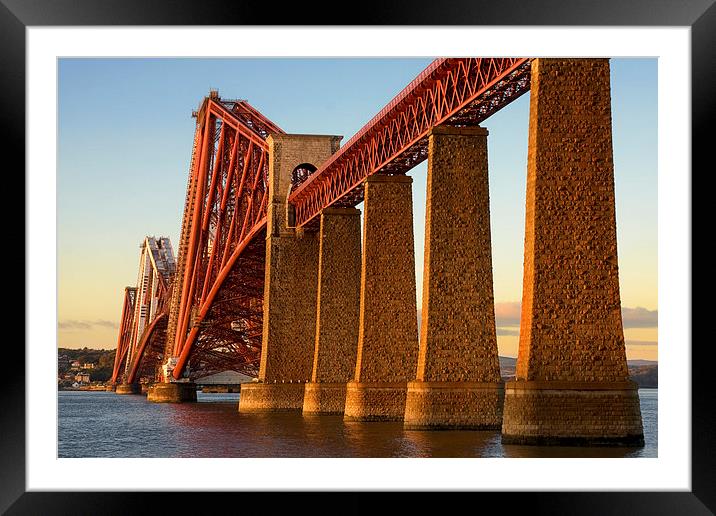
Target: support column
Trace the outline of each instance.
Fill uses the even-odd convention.
[[[122,384],[117,384],[115,390],[116,394],[142,394],[140,383],[136,383],[128,384],[124,383]]]
[[[361,269],[360,210],[350,208],[324,209],[321,215],[317,310],[314,360],[311,382],[306,384],[303,409],[303,414],[343,414],[346,395],[346,384],[353,376],[355,369],[358,338]]]
[[[197,402],[196,388],[196,384],[192,382],[174,382],[168,383],[160,382],[152,385],[148,388],[147,395],[147,400],[151,402],[160,403],[172,403]]]
[[[637,385],[628,378],[619,293],[610,100],[610,75],[608,59],[538,59],[532,62],[523,293],[519,351],[515,381],[507,383],[502,431],[502,443],[545,444],[587,444],[644,445]]]
[[[403,421],[407,383],[414,378],[417,362],[418,343],[417,338],[416,297],[412,209],[411,178],[407,176],[372,175],[365,180],[363,252],[362,260],[358,348],[354,380],[347,385],[344,421]]]
[[[413,429],[501,429],[504,391],[500,376],[496,337],[491,252],[487,155],[487,130],[481,127],[461,128],[441,126],[431,129],[429,143],[422,316],[416,381],[409,382],[405,414],[405,427]]]
[[[304,387],[311,377],[315,344],[319,241],[317,232],[289,227],[287,217],[287,200],[292,184],[292,173],[297,167],[307,164],[318,167],[337,150],[341,137],[328,136],[275,134],[266,138],[269,145],[269,197],[268,201],[265,280],[263,307],[264,311],[261,359],[258,383],[249,383],[242,386],[239,404],[239,412],[253,412],[283,410],[301,410],[303,406]]]

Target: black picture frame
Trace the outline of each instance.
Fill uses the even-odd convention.
[[[19,170],[25,170],[25,130],[25,28],[31,26],[190,25],[240,25],[327,24],[378,25],[625,26],[682,26],[691,28],[692,140],[692,172],[711,164],[709,129],[714,126],[716,107],[716,0],[570,0],[463,0],[448,2],[419,1],[410,3],[362,2],[358,5],[324,6],[319,3],[290,3],[279,8],[267,2],[244,4],[204,0],[0,0],[0,124],[4,138],[0,138],[6,179],[20,179]],[[266,500],[266,493],[175,493],[25,492],[25,372],[28,367],[23,350],[7,328],[3,356],[12,367],[5,368],[0,396],[0,510],[12,514],[141,514],[182,507],[199,499],[205,507],[218,507],[241,496],[241,507],[259,509],[257,502]],[[692,347],[692,488],[691,492],[474,493],[449,496],[471,496],[467,502],[477,509],[476,502],[486,509],[494,503],[510,511],[540,514],[710,514],[716,512],[716,425],[714,421],[716,398],[707,369],[710,365],[708,341]],[[13,222],[20,210],[6,216],[5,235],[17,248],[9,263],[17,269],[25,259],[24,249],[25,227]],[[351,493],[340,502],[345,513],[370,512],[378,503],[379,493]],[[425,513],[434,504],[445,507],[439,496],[429,500],[420,492],[401,497],[405,512],[416,507]],[[329,503],[314,506],[314,493],[292,493],[289,502],[296,508],[311,502],[311,512],[333,512]],[[446,510],[454,510],[462,500],[453,498]],[[12,157],[18,159],[13,168],[7,165]],[[335,13],[334,19],[325,19],[328,13]],[[25,192],[24,179],[18,189]],[[33,273],[25,267],[25,278]],[[695,310],[704,309],[691,303]]]

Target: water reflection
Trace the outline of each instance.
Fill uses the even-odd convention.
[[[600,447],[547,446],[504,445],[502,445],[503,452],[502,456],[510,458],[542,458],[546,457],[557,458],[621,458],[633,456],[642,450],[639,448],[625,448],[604,446]]]
[[[415,457],[441,457],[445,458],[462,457],[500,457],[500,438],[499,433],[492,431],[428,431],[406,430],[405,437],[412,442],[415,450]]]
[[[342,416],[303,416],[300,411],[246,414],[238,412],[238,394],[198,394],[198,403],[176,404],[149,403],[144,396],[120,396],[110,392],[59,392],[59,457],[447,457],[655,457],[657,453],[657,390],[640,390],[646,444],[644,448],[580,447],[546,447],[502,445],[499,431],[426,431],[404,430],[402,422],[345,423]]]
[[[353,456],[364,457],[407,457],[414,456],[412,443],[405,439],[402,422],[345,422],[344,426],[347,443],[354,452]]]

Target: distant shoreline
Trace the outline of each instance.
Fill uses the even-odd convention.
[[[72,388],[74,387],[59,387],[57,391],[102,391],[102,392],[106,391],[106,386],[102,385],[96,386],[87,386]]]
[[[57,392],[113,392],[111,391],[107,391],[105,387],[99,387],[86,388],[59,388]],[[638,385],[638,390],[658,390],[658,385]],[[202,392],[205,394],[229,394],[233,395],[240,394],[237,392],[208,392],[200,389],[196,392]]]

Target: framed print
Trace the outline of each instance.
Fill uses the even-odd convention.
[[[716,8],[710,0],[654,6],[648,2],[604,2],[596,8],[575,5],[573,2],[542,1],[520,6],[502,3],[500,5],[460,1],[449,9],[426,3],[408,11],[397,13],[387,6],[369,7],[366,5],[351,20],[355,25],[317,23],[308,11],[293,6],[273,12],[262,6],[232,6],[227,15],[225,4],[183,2],[164,5],[163,1],[148,6],[137,2],[110,3],[101,7],[96,2],[21,2],[20,0],[4,0],[0,6],[4,142],[5,156],[21,156],[13,169],[24,168],[27,205],[26,216],[25,297],[27,298],[24,354],[9,346],[11,364],[3,393],[1,508],[9,514],[71,512],[80,506],[91,513],[111,512],[129,501],[148,507],[147,502],[166,504],[179,490],[200,493],[200,497],[237,495],[223,492],[240,490],[239,497],[251,491],[357,491],[349,495],[356,512],[364,512],[378,502],[376,490],[414,491],[416,508],[425,506],[417,491],[459,491],[541,513],[603,514],[617,511],[641,514],[684,512],[688,514],[709,514],[715,507],[713,394],[706,382],[707,346],[693,344],[692,308],[702,308],[691,301],[691,225],[698,219],[690,215],[692,169],[706,167],[707,129],[713,124]],[[256,173],[249,202],[262,208],[246,208],[245,221],[234,244],[227,224],[226,248],[221,253],[221,221],[242,211],[208,213],[194,225],[212,227],[211,239],[184,232],[173,248],[192,249],[196,256],[207,256],[206,278],[194,279],[186,272],[188,294],[176,294],[180,307],[176,321],[155,319],[153,324],[174,324],[187,330],[186,343],[179,337],[175,360],[164,364],[163,378],[190,382],[189,351],[204,318],[218,317],[212,297],[225,295],[220,283],[230,277],[235,251],[253,244],[240,238],[252,232],[262,215],[271,221],[272,209],[294,225],[309,224],[317,205],[332,206],[345,192],[335,193],[337,199],[312,197],[303,204],[300,190],[311,191],[311,173],[322,170],[311,163],[331,162],[316,149],[316,157],[292,169],[292,193],[281,190],[283,196],[293,195],[285,206],[275,190],[284,187],[272,181],[269,171],[265,190],[259,187],[264,168],[270,170],[267,156],[254,151],[264,145],[255,135],[230,128],[220,108],[228,106],[226,98],[245,95],[246,88],[238,91],[216,91],[212,76],[218,84],[221,66],[241,66],[265,81],[248,99],[231,99],[231,109],[246,117],[246,123],[259,134],[263,127],[277,143],[290,150],[294,137],[311,138],[312,149],[330,147],[333,154],[358,139],[350,136],[360,130],[359,136],[388,121],[344,125],[357,128],[352,133],[344,134],[343,147],[335,136],[315,136],[332,116],[369,120],[386,102],[341,103],[341,98],[372,95],[367,86],[361,88],[361,81],[393,81],[398,92],[405,85],[416,85],[410,78],[437,72],[441,58],[457,61],[465,56],[495,56],[494,70],[500,66],[514,66],[509,77],[519,77],[519,63],[515,56],[530,56],[547,62],[554,57],[609,57],[618,71],[630,70],[634,77],[643,71],[644,81],[636,81],[630,99],[650,98],[658,108],[651,119],[640,119],[641,115],[633,115],[642,125],[629,126],[633,137],[651,137],[658,157],[643,165],[655,170],[648,191],[636,189],[627,201],[617,201],[617,218],[643,202],[650,205],[659,216],[647,224],[634,224],[625,240],[638,238],[639,233],[654,232],[653,243],[623,267],[646,275],[658,267],[658,310],[655,284],[652,284],[647,299],[654,299],[649,309],[640,308],[637,302],[627,304],[623,299],[621,308],[628,350],[640,350],[628,358],[643,360],[629,365],[651,364],[656,360],[656,341],[659,340],[659,397],[653,394],[653,433],[643,432],[648,445],[633,454],[580,454],[578,451],[553,455],[511,450],[502,445],[531,446],[530,438],[506,432],[504,424],[483,449],[495,451],[476,456],[461,454],[464,450],[440,453],[436,442],[405,437],[401,451],[367,452],[363,456],[323,450],[327,436],[323,427],[301,425],[299,435],[317,450],[315,455],[303,452],[241,454],[225,443],[225,455],[192,452],[147,451],[140,446],[133,451],[100,453],[86,447],[93,442],[90,428],[81,419],[91,420],[91,411],[75,418],[84,440],[69,447],[59,442],[57,419],[64,408],[61,395],[58,402],[56,383],[58,329],[87,329],[90,325],[114,336],[119,328],[119,349],[122,349],[122,324],[99,316],[92,321],[60,311],[63,261],[59,259],[64,252],[59,236],[69,226],[62,212],[69,204],[84,204],[97,211],[97,222],[76,215],[73,223],[96,228],[96,245],[121,236],[121,223],[100,225],[105,210],[118,203],[122,194],[108,183],[91,187],[82,184],[82,177],[96,179],[111,171],[138,184],[148,176],[130,169],[119,172],[113,161],[118,162],[106,149],[125,149],[117,152],[128,153],[127,146],[109,144],[100,151],[93,147],[95,134],[83,133],[83,119],[107,140],[136,137],[136,152],[151,164],[152,149],[157,156],[180,155],[177,174],[182,185],[186,185],[186,166],[184,166],[191,144],[173,149],[172,140],[159,137],[172,126],[187,125],[187,122],[172,121],[171,115],[159,124],[156,112],[145,108],[146,118],[137,117],[135,135],[122,131],[122,102],[169,104],[167,89],[151,89],[152,79],[147,79],[147,92],[143,94],[137,77],[157,77],[147,63],[160,63],[177,90],[192,81],[209,85],[207,99],[193,114],[189,124],[197,124],[194,146],[204,162],[191,174],[185,202],[201,208],[204,190],[192,197],[191,188],[206,188],[208,202],[223,207],[230,192],[244,192],[244,178]],[[262,92],[276,99],[293,89],[293,107],[305,101],[306,105],[321,106],[320,96],[326,103],[320,113],[299,110],[288,116],[290,130],[284,138],[279,128],[282,123],[280,101],[269,115],[261,111],[264,104],[249,105]],[[520,303],[496,303],[498,346],[513,345],[516,356],[521,312]],[[172,269],[175,265],[168,239],[148,237],[143,242],[142,259],[148,270]],[[341,245],[372,252],[371,246],[386,254],[391,242],[375,244],[367,236],[367,211],[360,215],[365,225],[360,241],[360,222]],[[177,198],[175,186],[125,201],[127,211],[137,209],[133,203],[152,203],[158,211],[170,212],[165,201]],[[113,368],[112,387],[132,385],[141,375],[140,358],[134,364],[126,357],[127,366],[122,373],[118,351]],[[340,94],[334,98],[321,93],[320,84],[329,82],[330,64],[345,66],[346,79],[352,84],[334,83]],[[79,169],[79,161],[67,161],[67,155],[86,152],[92,159],[75,182],[59,181],[59,172],[62,167]],[[86,371],[96,366],[80,362],[65,368],[72,371],[63,384],[72,388],[90,382]],[[265,403],[262,383],[243,383],[241,403]],[[510,362],[517,372],[505,384],[508,399],[512,391],[527,397],[529,389],[549,389],[515,383],[521,366]],[[494,211],[491,221],[493,243],[505,226],[503,211]],[[261,236],[279,254],[280,240],[292,227]],[[398,191],[400,180],[363,179],[367,193],[371,183],[377,193],[388,182]],[[345,439],[363,446],[376,436],[346,432]],[[125,302],[134,309],[137,299],[146,297],[139,280],[134,298],[128,287]],[[371,68],[379,58],[412,71],[402,76],[387,66]],[[500,149],[509,149],[511,139],[494,131],[491,145],[501,145]],[[356,293],[370,288],[366,266],[356,262],[355,267],[364,277]],[[430,271],[421,269],[417,292],[429,290]],[[307,392],[311,383],[264,389],[289,393],[296,389]],[[203,426],[186,426],[197,435],[213,419],[207,413],[197,415]],[[302,309],[298,302],[290,307],[293,326],[300,326]],[[75,113],[71,147],[65,138],[70,109]],[[218,364],[225,347],[210,348],[202,357],[215,357]],[[415,163],[427,158],[427,146],[414,147]],[[151,349],[153,341],[132,336],[135,347]],[[263,435],[277,450],[284,444],[268,430]],[[106,66],[95,77],[84,73],[82,66]],[[461,137],[481,137],[457,121]],[[619,163],[640,168],[638,153]],[[515,134],[516,146],[525,147],[527,132]],[[158,307],[170,303],[161,297],[161,278],[157,279]],[[428,316],[419,312],[418,328],[428,328]],[[397,275],[401,265],[393,261],[393,284],[401,284]],[[232,179],[236,161],[242,162],[243,174]],[[415,247],[421,256],[424,235],[417,234]],[[255,287],[264,303],[267,288],[264,283]],[[18,224],[8,223],[9,239],[13,239]],[[365,66],[365,73],[352,75],[348,68]],[[278,63],[292,72],[277,73],[271,66]],[[315,311],[305,320],[312,319],[311,337],[316,333]],[[431,128],[430,142],[438,141],[441,133]],[[122,440],[113,433],[111,438],[130,446],[136,439]],[[367,301],[356,302],[356,320]],[[181,215],[163,217],[178,226]],[[310,267],[308,258],[289,267]],[[275,428],[278,420],[265,419],[267,429]],[[608,351],[599,355],[600,364],[609,362]],[[500,296],[511,301],[519,301],[519,294]],[[370,348],[359,348],[359,356],[368,357]],[[236,477],[232,472],[245,469],[250,475]],[[258,268],[264,271],[263,243]],[[94,266],[101,273],[101,250]],[[451,100],[440,101],[435,110],[443,109]],[[246,279],[231,276],[231,281],[248,284]],[[315,195],[334,195],[319,187]],[[140,134],[151,125],[164,128]],[[259,376],[257,361],[249,376]],[[249,335],[250,328],[230,328]],[[361,326],[361,340],[371,328]],[[382,326],[380,332],[398,331],[395,328]],[[617,403],[603,410],[622,410]],[[456,95],[471,87],[455,87]],[[263,315],[263,329],[272,328]],[[149,396],[174,396],[155,391]],[[191,306],[193,294],[202,302]],[[247,302],[246,314],[257,305]],[[172,413],[175,422],[186,415]],[[522,99],[525,114],[527,111],[527,95]],[[591,243],[579,249],[588,254]],[[444,207],[445,214],[460,208]],[[312,360],[315,378],[318,359]],[[349,318],[345,307],[339,318]],[[153,490],[162,494],[130,492]],[[215,253],[220,265],[211,265]],[[436,202],[430,209],[441,214]],[[651,328],[640,333],[630,328]],[[529,259],[525,252],[525,278]],[[417,97],[423,89],[408,92]],[[521,278],[523,263],[517,260]],[[460,268],[472,267],[473,259]],[[106,98],[96,91],[105,88]],[[81,195],[91,191],[94,199]],[[83,290],[86,299],[93,290]],[[524,193],[524,182],[516,187]],[[421,355],[422,368],[428,359]],[[425,183],[415,182],[424,191]],[[278,167],[272,160],[271,171]]]

